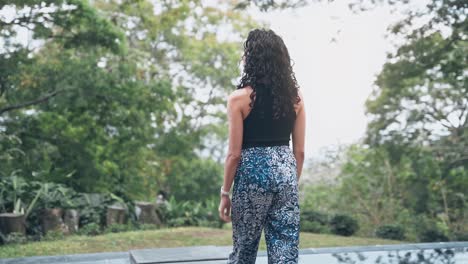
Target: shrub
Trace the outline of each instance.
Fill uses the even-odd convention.
[[[180,217],[176,218],[174,218],[167,221],[168,226],[173,227],[188,226],[190,225],[186,218]]]
[[[436,228],[432,227],[422,231],[419,235],[419,238],[420,242],[444,242],[449,241],[449,238],[440,230]]]
[[[154,224],[137,224],[136,227],[139,230],[153,230],[161,228],[158,225]]]
[[[404,228],[398,225],[382,225],[377,228],[375,232],[375,235],[380,238],[398,240],[404,240],[405,238],[405,232]]]
[[[93,236],[96,235],[101,234],[101,230],[99,224],[95,223],[88,223],[79,229],[78,234],[83,235],[89,235]]]
[[[105,224],[106,220],[107,207],[113,204],[114,200],[113,201],[109,195],[98,193],[80,193],[78,198],[75,201],[78,207],[79,211],[79,225],[84,227],[89,224],[94,223],[102,226]]]
[[[64,239],[65,235],[64,235],[63,231],[59,230],[51,230],[47,232],[45,236],[43,236],[42,240],[51,241],[60,240]]]
[[[217,209],[219,200],[212,199],[203,202],[189,201],[185,201],[179,202],[172,196],[169,200],[166,205],[159,208],[158,213],[160,213],[161,218],[166,225],[171,227],[186,226],[207,226],[220,228],[224,225],[220,218],[219,220]]]
[[[320,233],[330,233],[330,230],[328,226],[322,225],[316,222],[305,221],[301,221],[300,223],[300,227],[301,231],[305,232]]]
[[[221,228],[220,223],[219,221],[202,220],[200,222],[199,220],[198,226],[204,227],[217,228]]]
[[[201,204],[193,201],[187,201],[179,202],[172,196],[168,201],[164,209],[164,214],[163,218],[168,226],[178,227],[179,226],[193,226],[197,225],[198,216],[201,208]]]
[[[468,241],[468,232],[460,232],[462,231],[454,233],[454,240],[457,241]]]
[[[218,208],[219,204],[219,200],[217,199],[213,199],[205,201],[203,208],[203,212],[202,216],[203,220],[198,224],[202,226],[207,226],[217,228],[222,228],[224,224],[224,223],[219,217]]]
[[[5,236],[5,244],[23,244],[27,243],[27,239],[28,240],[26,236],[20,233],[14,232],[11,233]]]
[[[38,207],[43,208],[55,208],[57,207],[66,209],[71,208],[75,209],[77,205],[74,201],[80,195],[72,189],[65,186],[66,185],[50,182],[45,182],[40,184],[42,188],[42,194],[38,202]]]
[[[156,212],[160,219],[163,224],[166,224],[169,219],[169,217],[170,211],[169,213],[170,206],[169,202],[164,203],[166,204],[162,204],[156,207]]]
[[[329,221],[329,217],[327,214],[316,211],[310,210],[301,210],[301,220],[312,222],[316,222],[322,225],[327,225]]]
[[[136,218],[135,211],[134,202],[130,200],[123,195],[120,197],[112,193],[79,193],[78,197],[77,197],[75,202],[79,211],[80,216],[79,221],[79,226],[84,226],[90,223],[96,223],[105,227],[107,211],[108,206],[114,205],[116,203],[122,204],[126,209],[127,213],[129,213],[130,220],[134,225],[136,222]]]
[[[329,233],[330,231],[328,225],[329,221],[329,217],[327,214],[316,211],[310,210],[301,210],[301,219],[300,221],[301,231],[317,233]]]
[[[130,224],[115,224],[115,223],[108,226],[104,229],[103,233],[115,233],[131,231],[135,230],[137,229]]]
[[[330,226],[332,233],[339,235],[346,236],[350,236],[354,234],[359,228],[358,224],[356,220],[350,216],[342,214],[337,214],[332,218],[330,222]]]
[[[6,235],[4,235],[0,230],[0,245],[4,245],[6,242],[6,238],[7,240]]]

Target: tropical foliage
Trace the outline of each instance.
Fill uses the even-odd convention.
[[[222,181],[222,164],[227,134],[225,107],[225,97],[235,86],[242,49],[241,42],[250,29],[259,25],[244,10],[254,5],[263,11],[304,6],[309,1],[227,1],[217,5],[207,5],[201,0],[125,1],[81,0],[6,1],[0,3],[0,31],[0,212],[25,213],[28,235],[39,235],[39,209],[56,207],[80,209],[80,233],[94,235],[104,232],[118,232],[135,228],[134,200],[153,201],[160,190],[168,195],[169,201],[157,211],[168,226],[198,225],[220,227],[217,211],[218,188]],[[467,74],[468,34],[468,2],[460,1],[427,0],[428,5],[416,10],[406,1],[378,0],[352,0],[349,8],[357,12],[363,12],[379,5],[389,5],[406,17],[389,28],[389,33],[398,43],[376,78],[374,90],[366,102],[366,111],[369,121],[364,141],[349,145],[339,156],[340,160],[328,160],[326,167],[334,170],[334,181],[302,186],[302,202],[303,214],[302,228],[309,231],[347,235],[355,234],[422,241],[462,240],[467,238],[468,196],[468,78]],[[104,226],[107,207],[116,202],[126,205],[132,224]],[[25,242],[16,233],[6,240]],[[142,230],[153,226],[139,226]]]
[[[215,157],[201,157],[197,153],[205,149],[207,135],[211,136],[210,149],[220,148],[215,142],[224,140],[226,131],[223,127],[225,120],[223,113],[224,97],[233,86],[233,81],[238,73],[237,66],[241,50],[238,40],[253,24],[248,16],[225,7],[203,6],[200,1],[162,1],[155,6],[149,1],[126,1],[122,3],[103,1],[44,1],[39,5],[34,1],[8,1],[1,4],[0,9],[8,9],[15,15],[10,19],[2,19],[2,40],[5,45],[0,57],[0,123],[2,158],[1,175],[8,176],[14,173],[28,180],[61,183],[80,192],[112,192],[142,199],[152,199],[160,189],[180,198],[186,198],[197,193],[200,199],[213,195],[214,187],[203,192],[196,188],[184,187],[183,179],[197,173],[197,185],[205,187],[218,186],[221,180],[220,165],[214,162]],[[33,36],[26,46],[16,42],[16,33],[26,31]],[[220,39],[216,33],[224,29],[230,39]]]

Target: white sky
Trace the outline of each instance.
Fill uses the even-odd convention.
[[[317,155],[322,147],[352,143],[364,135],[368,120],[365,115],[365,100],[371,93],[376,74],[380,72],[381,68],[385,61],[387,51],[391,51],[393,46],[391,41],[385,38],[387,26],[398,20],[399,15],[391,13],[389,7],[382,7],[369,11],[357,14],[353,14],[347,7],[346,0],[338,3],[311,4],[306,7],[293,10],[286,10],[263,13],[255,11],[251,11],[255,18],[267,22],[273,30],[283,38],[295,63],[294,69],[303,93],[306,106],[307,125],[306,132],[306,158]],[[338,42],[331,42],[332,38],[336,38]]]

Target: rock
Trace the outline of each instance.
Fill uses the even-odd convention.
[[[15,232],[25,235],[25,218],[24,214],[12,213],[1,213],[0,216],[0,231],[5,235]]]
[[[68,229],[70,233],[75,233],[78,231],[79,221],[79,214],[77,210],[75,209],[66,209],[64,215],[64,222]]]
[[[68,226],[65,225],[62,218],[63,216],[63,209],[61,208],[46,208],[42,210],[42,229],[44,234],[48,234],[46,233],[53,230],[55,231],[59,230],[63,232],[64,234],[68,234],[69,232]]]
[[[118,205],[108,206],[107,208],[106,225],[109,226],[113,224],[124,224],[126,220],[126,211],[124,207]]]
[[[150,224],[161,225],[161,222],[156,212],[156,204],[148,202],[135,202],[137,208],[138,206],[140,213],[139,211],[138,218],[138,222],[142,224]]]

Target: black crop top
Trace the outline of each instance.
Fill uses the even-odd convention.
[[[259,100],[255,99],[253,107],[247,117],[243,121],[243,135],[242,148],[245,148],[257,146],[266,146],[289,145],[290,138],[294,124],[296,116],[294,109],[286,116],[282,116],[278,119],[274,119],[272,114],[273,110],[273,99],[272,95],[266,94],[261,97],[263,103],[259,103]],[[265,110],[262,116],[261,110]]]

